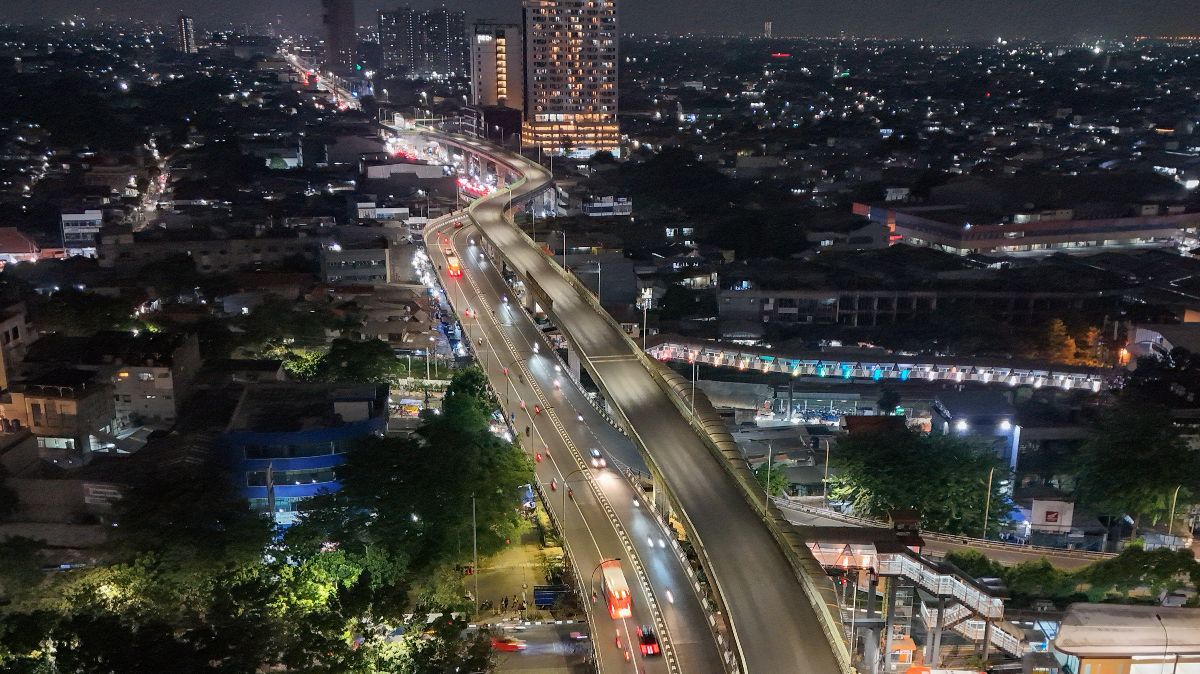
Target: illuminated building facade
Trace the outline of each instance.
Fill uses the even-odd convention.
[[[619,152],[617,72],[618,54],[618,22],[616,0],[524,0],[524,47],[525,51],[524,94],[525,99],[522,143],[550,151],[583,155],[602,150]]]
[[[180,14],[177,19],[177,38],[176,45],[179,52],[187,54],[194,54],[198,51],[195,39],[194,26],[194,22],[192,17]]]
[[[468,76],[465,11],[440,8],[423,11],[407,7],[401,7],[394,10],[379,12],[379,35],[384,71],[393,75],[413,79],[442,79]]]
[[[523,88],[523,53],[520,26],[513,24],[502,24],[487,22],[479,22],[473,25],[470,41],[471,49],[471,79],[473,104],[477,106],[498,106],[521,109],[524,103]]]

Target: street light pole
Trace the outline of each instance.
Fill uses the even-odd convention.
[[[985,507],[983,519],[983,533],[982,538],[986,540],[987,536],[988,520],[990,512],[991,490],[995,468],[993,466],[989,471],[987,483],[986,494]]]
[[[828,438],[825,438],[825,462],[823,486],[823,499],[827,508],[828,505],[828,491],[829,473],[830,455],[831,443]]]
[[[479,576],[478,557],[477,534],[476,509],[476,500],[473,493],[471,497],[472,507],[473,550],[473,570],[475,590],[474,596],[476,607],[476,615],[479,611]]]
[[[621,561],[621,557],[614,557],[609,559],[603,559],[598,563],[589,576],[589,588],[593,597],[595,596],[594,579],[595,574],[606,562],[613,561]]]
[[[1166,661],[1169,651],[1169,634],[1164,622],[1159,613],[1155,613],[1155,617],[1163,631],[1164,638],[1163,661],[1159,672],[1165,672]],[[1177,668],[1178,658],[1178,654],[1174,654],[1173,659],[1171,674],[1175,674]]]
[[[1168,536],[1173,536],[1173,523],[1176,511],[1177,498],[1182,485],[1178,485],[1174,491],[1171,503],[1170,514],[1168,522]]]
[[[694,358],[690,360],[692,367],[691,392],[690,401],[689,399],[690,414],[694,421],[695,411],[694,407],[695,405],[695,395],[698,364]]]

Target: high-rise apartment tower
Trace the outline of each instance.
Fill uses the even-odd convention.
[[[523,24],[525,57],[524,90],[525,101],[522,140],[527,146],[538,146],[550,151],[586,152],[604,150],[618,152],[620,139],[617,121],[618,27],[616,0],[523,0]]]

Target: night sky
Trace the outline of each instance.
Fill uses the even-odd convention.
[[[1195,0],[620,0],[622,29],[629,31],[661,32],[758,33],[764,20],[774,20],[775,35],[827,36],[845,33],[864,36],[990,39],[1002,36],[1054,40],[1069,40],[1132,35],[1200,35],[1200,4]],[[181,10],[194,16],[201,28],[216,28],[244,22],[264,22],[279,14],[291,29],[313,30],[319,26],[319,0],[101,0],[0,0],[0,20],[28,21],[44,17],[59,19],[74,14],[111,19],[132,17],[153,20],[168,20]],[[408,4],[417,7],[445,6],[466,9],[471,18],[514,19],[519,17],[519,0],[424,0],[385,2],[358,0],[359,24],[373,23],[374,10]]]

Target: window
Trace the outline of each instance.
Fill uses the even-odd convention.
[[[153,373],[140,372],[142,373],[138,373],[137,377],[139,381],[151,381],[155,378]]]
[[[320,469],[282,470],[273,471],[272,479],[275,485],[296,485],[332,482],[337,479],[336,469],[332,468],[318,468]],[[254,471],[247,474],[247,485],[251,487],[260,487],[267,486],[267,471]]]

